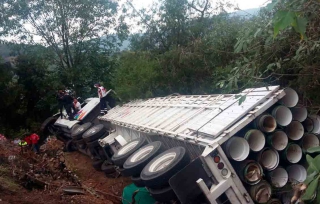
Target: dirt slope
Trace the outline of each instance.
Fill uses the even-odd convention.
[[[30,151],[21,152],[21,148],[9,141],[5,142],[0,142],[0,203],[42,204],[86,203],[101,204],[121,203],[121,197],[123,188],[130,183],[130,179],[124,178],[106,178],[103,172],[99,172],[95,171],[91,164],[91,158],[78,152],[66,153],[62,152],[63,144],[59,141],[54,140],[42,147],[42,151],[39,156]],[[70,185],[75,186],[83,186],[85,195],[64,195],[62,188]],[[62,161],[66,166],[62,168],[58,161]],[[59,153],[59,159],[56,158]]]

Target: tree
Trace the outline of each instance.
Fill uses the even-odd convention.
[[[309,107],[311,111],[318,112],[320,109],[320,98],[318,91],[320,75],[319,68],[320,66],[318,57],[320,52],[319,40],[319,26],[320,19],[318,14],[320,11],[320,6],[319,2],[315,0],[293,1],[277,1],[275,0],[264,9],[262,9],[259,15],[249,20],[243,27],[238,36],[234,51],[237,55],[228,66],[232,71],[229,77],[225,79],[223,88],[233,89],[265,85],[275,85],[290,86],[300,92],[303,105]]]
[[[78,78],[87,78],[91,76],[85,75],[85,73],[89,73],[89,66],[91,68],[90,59],[96,55],[103,55],[107,58],[115,49],[116,36],[110,34],[116,30],[116,17],[118,5],[115,1],[107,0],[34,0],[22,1],[4,0],[0,7],[3,12],[1,15],[5,22],[4,27],[7,33],[19,37],[18,41],[30,44],[41,44],[51,49],[54,54],[53,58],[56,66],[59,70],[62,81],[69,86],[73,86],[80,91],[79,84],[84,84]],[[100,79],[98,76],[96,80]]]
[[[19,136],[18,132],[22,129],[27,129],[36,131],[43,119],[49,116],[57,110],[56,105],[55,96],[56,90],[59,86],[60,82],[55,72],[50,69],[50,61],[46,59],[51,55],[49,50],[41,46],[24,46],[26,47],[15,50],[21,54],[17,57],[12,57],[12,63],[9,62],[0,64],[0,90],[1,95],[0,102],[0,131],[9,137]]]
[[[193,1],[181,0],[177,1],[171,0],[162,0],[148,11],[137,12],[142,21],[138,23],[143,25],[146,30],[143,34],[136,34],[131,39],[131,48],[133,52],[128,52],[120,56],[119,67],[115,73],[114,86],[123,99],[131,99],[149,96],[162,96],[177,92],[181,94],[190,94],[219,93],[228,91],[216,86],[219,81],[225,79],[232,68],[227,67],[236,55],[233,51],[234,44],[237,42],[237,35],[243,24],[244,20],[238,17],[232,17],[223,11],[224,6],[230,6],[222,4],[216,5],[210,0]],[[222,12],[217,15],[212,14],[212,9],[216,9]],[[143,79],[132,73],[142,73]],[[148,76],[144,75],[149,72]]]
[[[211,0],[160,0],[159,2],[154,4],[149,10],[135,11],[134,12],[139,18],[138,24],[142,26],[145,32],[141,35],[134,35],[132,39],[132,50],[140,49],[142,45],[149,50],[160,52],[164,52],[169,50],[173,47],[180,46],[185,46],[189,44],[193,41],[203,37],[213,28],[211,18],[217,14],[226,13],[224,9],[231,6],[231,5],[222,0],[216,3]]]

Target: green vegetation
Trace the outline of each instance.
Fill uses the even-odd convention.
[[[19,136],[19,131],[36,127],[48,116],[57,110],[54,94],[58,88],[67,87],[74,89],[77,95],[82,97],[95,96],[96,92],[93,87],[94,82],[101,82],[108,88],[114,88],[121,98],[126,101],[134,99],[169,95],[173,93],[190,94],[233,93],[245,88],[278,84],[295,88],[301,95],[301,103],[317,112],[320,107],[320,97],[318,93],[320,61],[318,58],[320,46],[319,41],[319,20],[320,3],[316,0],[275,0],[256,15],[240,16],[227,14],[226,10],[232,8],[226,1],[198,0],[160,0],[147,10],[137,11],[128,0],[123,6],[109,0],[86,0],[82,1],[68,0],[41,0],[19,1],[5,0],[0,7],[3,12],[0,16],[0,38],[9,35],[14,36],[14,40],[6,40],[6,47],[11,47],[11,56],[15,56],[15,63],[1,63],[0,68],[0,132],[12,137]],[[131,34],[129,50],[119,51],[119,42],[128,38],[128,19],[136,19],[141,30],[140,34]],[[119,36],[114,35],[115,30]],[[23,26],[27,24],[29,29]]]

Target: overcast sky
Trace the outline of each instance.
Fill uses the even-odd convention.
[[[237,4],[238,4],[240,9],[245,10],[243,9],[257,8],[262,6],[265,5],[266,2],[268,2],[268,0],[230,0],[230,2]],[[133,2],[134,6],[138,9],[143,8],[149,6],[153,1],[157,1],[155,0],[133,0]]]

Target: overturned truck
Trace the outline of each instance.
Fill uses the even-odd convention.
[[[177,201],[185,203],[289,203],[293,193],[287,188],[306,179],[306,167],[301,163],[304,151],[313,146],[319,146],[319,140],[316,134],[320,133],[320,121],[318,116],[309,116],[304,107],[296,107],[299,98],[296,92],[290,88],[282,89],[277,85],[267,87],[247,89],[238,94],[204,95],[185,95],[162,97],[135,101],[113,108],[105,116],[99,116],[95,124],[87,123],[75,128],[71,134],[77,147],[81,151],[86,152],[86,143],[90,148],[89,154],[95,159],[94,166],[99,167],[107,174],[119,171],[123,176],[130,176],[134,184],[139,187],[146,187],[154,199],[161,202]]]

